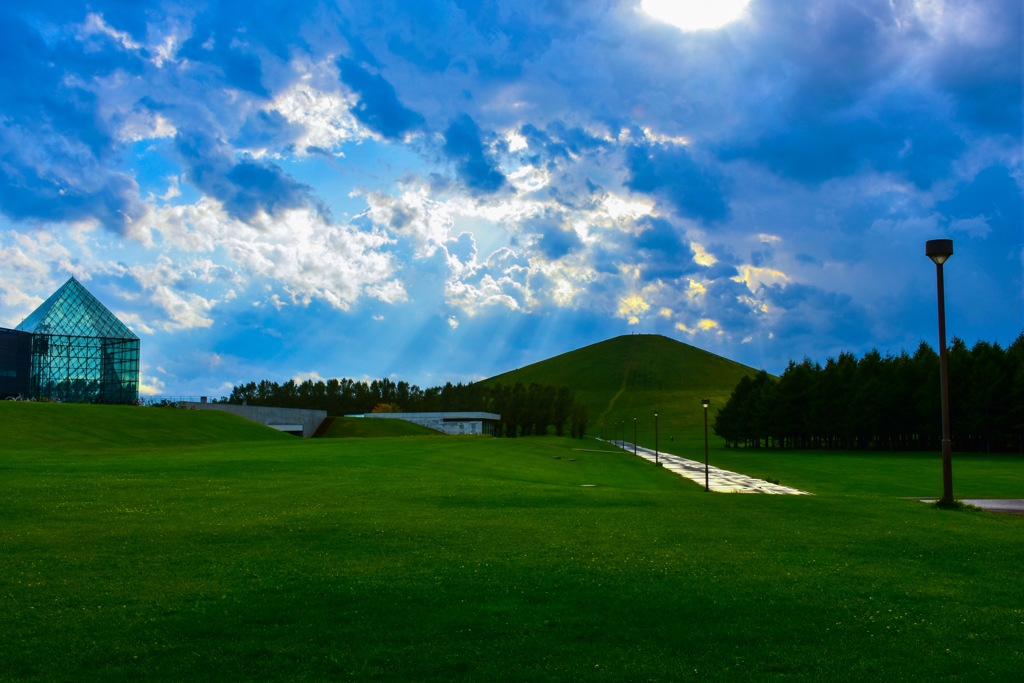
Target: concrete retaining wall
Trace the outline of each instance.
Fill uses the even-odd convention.
[[[216,410],[230,413],[280,430],[298,434],[300,430],[303,437],[308,438],[312,436],[320,425],[327,417],[327,412],[323,410],[313,410],[259,406],[198,402],[185,402],[188,408],[204,410]]]
[[[455,435],[494,435],[495,426],[501,419],[500,415],[492,413],[472,411],[468,412],[433,412],[411,413],[369,413],[362,416],[366,418],[385,419],[400,419],[412,422],[446,434]]]

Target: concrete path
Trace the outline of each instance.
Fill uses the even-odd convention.
[[[805,491],[772,483],[767,481],[715,467],[710,465],[707,470],[708,489],[715,492],[756,493],[782,495],[813,495]],[[661,451],[656,455],[654,450],[636,446],[636,454],[652,462],[659,461],[665,468],[697,483],[702,487],[705,483],[705,464]],[[634,452],[634,446],[631,442],[613,441],[611,443],[630,453]]]
[[[959,502],[985,509],[989,511],[1010,514],[1024,515],[1024,499],[958,499]],[[922,502],[935,503],[937,499],[931,498],[929,499],[920,499]]]

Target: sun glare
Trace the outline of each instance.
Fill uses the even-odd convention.
[[[686,31],[714,30],[724,27],[740,18],[749,4],[749,0],[641,0],[640,6],[643,11],[652,17]]]

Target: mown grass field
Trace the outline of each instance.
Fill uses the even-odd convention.
[[[437,432],[427,427],[402,420],[390,419],[347,417],[335,417],[323,437],[328,438],[350,438],[354,437],[369,438],[401,437],[410,436],[442,436]]]
[[[806,497],[706,494],[699,486],[593,440],[413,437],[299,440],[221,414],[91,406],[0,405],[0,680],[666,681],[671,680],[1018,680],[1024,667],[1024,518],[972,511],[943,511],[902,497],[935,495],[937,457],[712,452],[713,463],[775,478],[817,494]],[[1018,496],[1024,487],[1024,460],[1015,457],[955,457],[957,495]]]

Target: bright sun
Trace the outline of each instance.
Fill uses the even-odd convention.
[[[645,13],[659,20],[677,27],[685,31],[714,30],[722,27],[740,18],[749,3],[749,0],[641,0],[640,6]]]

